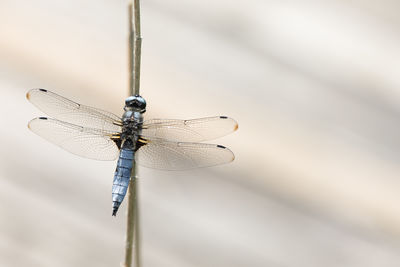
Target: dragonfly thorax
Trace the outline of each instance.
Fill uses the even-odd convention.
[[[135,145],[141,133],[143,122],[143,114],[146,109],[146,101],[138,95],[128,97],[125,101],[125,105],[124,109],[125,111],[122,117],[122,124],[123,122],[122,129],[121,138],[122,142],[128,146]]]
[[[122,129],[122,133],[125,135],[140,134],[141,127],[143,123],[143,114],[140,112],[128,110],[126,111],[125,111],[122,117],[123,126]]]
[[[143,117],[142,113],[137,111],[128,110],[126,111],[125,111],[122,117],[122,121],[124,125],[127,124],[133,123],[140,124],[138,123],[143,123]]]

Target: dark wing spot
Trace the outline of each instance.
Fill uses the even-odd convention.
[[[114,141],[118,148],[119,149],[121,149],[122,140],[120,139],[112,139],[112,141]]]
[[[226,116],[220,116],[221,119],[228,119],[228,117]]]
[[[46,89],[41,89],[41,87],[39,90],[44,92],[48,92],[47,91]]]
[[[221,145],[217,145],[218,148],[226,149],[227,148]]]
[[[45,117],[39,117],[39,119],[43,120],[47,120],[49,118]]]

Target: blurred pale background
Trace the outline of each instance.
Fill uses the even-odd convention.
[[[204,1],[142,0],[143,47],[141,92],[148,102],[147,118],[192,118],[227,114],[239,122],[239,131],[215,142],[228,146],[236,153],[236,159],[232,164],[192,172],[164,172],[140,168],[140,202],[144,266],[315,267],[400,266],[400,74],[400,2],[391,0],[269,1]],[[24,97],[28,89],[38,87],[49,89],[79,102],[122,114],[123,101],[127,94],[127,10],[125,1],[49,1],[22,1],[0,0],[0,110],[1,114],[0,141],[0,266],[118,266],[123,256],[125,225],[125,203],[116,219],[111,217],[111,187],[115,162],[99,162],[76,157],[43,140],[29,131],[25,125],[31,118],[42,115]]]

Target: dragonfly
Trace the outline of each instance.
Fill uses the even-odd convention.
[[[146,100],[139,95],[129,96],[125,101],[124,112],[121,117],[107,111],[77,103],[46,89],[30,89],[25,96],[34,106],[51,117],[38,117],[31,120],[28,124],[28,128],[39,136],[71,153],[83,157],[98,160],[114,160],[118,159],[112,186],[112,215],[115,216],[127,192],[131,177],[131,173],[134,163],[150,168],[165,170],[187,170],[196,168],[213,166],[228,163],[235,159],[233,152],[225,146],[214,144],[206,144],[201,142],[221,137],[237,130],[239,126],[235,120],[226,116],[218,116],[187,120],[169,119],[158,119],[144,120],[143,115],[146,110]]]

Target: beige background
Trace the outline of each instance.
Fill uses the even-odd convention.
[[[144,266],[206,266],[339,267],[400,266],[400,140],[400,25],[398,1],[355,0],[305,1],[203,1],[149,0],[142,3],[143,56],[141,91],[148,103],[147,118],[192,118],[227,114],[239,122],[239,131],[215,142],[231,147],[237,159],[231,164],[204,170],[185,172],[164,172],[140,168],[140,201]],[[117,218],[111,218],[111,187],[115,162],[99,162],[80,158],[61,150],[28,131],[26,124],[31,118],[43,115],[24,99],[28,89],[38,87],[49,89],[79,102],[122,114],[123,101],[127,94],[127,10],[125,1],[48,1],[22,1],[0,0],[0,148],[0,266],[118,266],[123,256],[125,224],[125,204]]]

